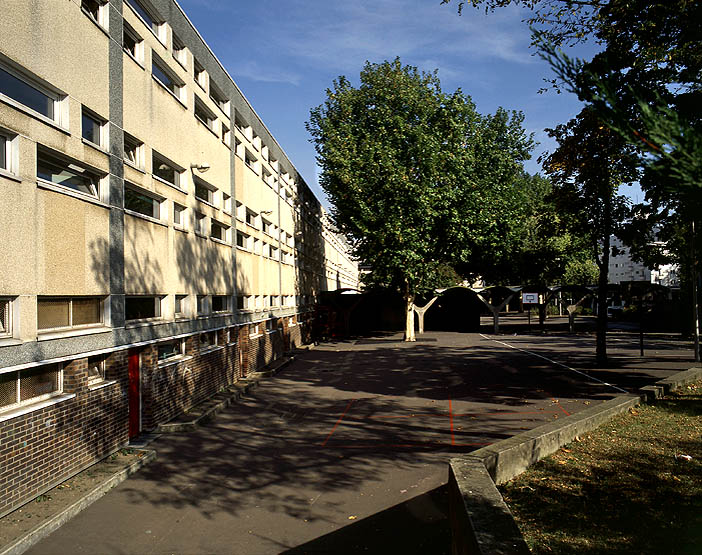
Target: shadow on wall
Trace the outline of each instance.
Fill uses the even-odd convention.
[[[295,289],[297,295],[317,295],[320,291],[327,291],[325,244],[321,222],[322,212],[321,205],[298,176],[298,194],[293,212],[294,224],[294,240],[297,251],[295,255]],[[304,304],[301,300],[299,304]]]

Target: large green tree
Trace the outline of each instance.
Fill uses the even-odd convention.
[[[445,264],[469,266],[471,261],[485,256],[486,251],[497,257],[509,250],[509,242],[514,233],[512,216],[516,210],[509,202],[510,191],[532,146],[532,140],[523,132],[521,114],[500,110],[493,116],[481,116],[470,99],[459,90],[451,94],[443,93],[436,73],[423,73],[396,60],[377,64],[366,63],[360,75],[360,86],[354,87],[346,77],[339,77],[327,91],[325,103],[311,110],[308,126],[321,170],[320,184],[332,203],[331,212],[334,223],[347,238],[355,256],[371,268],[365,283],[400,290],[406,302],[405,340],[414,341],[413,303],[416,295],[434,288],[444,276]]]
[[[638,166],[634,148],[602,123],[593,107],[586,107],[572,120],[549,131],[549,135],[556,139],[559,147],[544,161],[544,168],[551,177],[558,188],[564,213],[568,213],[578,227],[590,230],[592,239],[591,256],[599,268],[597,301],[598,307],[596,355],[598,364],[605,364],[607,360],[606,338],[607,322],[607,290],[611,235],[616,234],[628,214],[626,198],[619,194],[619,186],[635,181],[638,176]]]

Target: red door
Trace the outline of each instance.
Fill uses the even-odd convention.
[[[139,435],[141,422],[140,381],[140,356],[139,351],[135,349],[130,349],[128,356],[129,395],[129,438]]]

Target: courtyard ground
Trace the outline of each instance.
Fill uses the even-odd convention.
[[[624,391],[632,391],[692,365],[689,346],[664,336],[649,337],[645,360],[638,357],[638,337],[629,333],[612,334],[610,352],[612,368],[592,369],[593,335],[570,336],[554,331],[545,335],[491,335],[430,332],[422,335],[416,344],[404,344],[398,334],[327,343],[300,354],[295,362],[196,432],[161,436],[148,447],[156,450],[159,458],[33,548],[29,553],[230,553],[253,554],[288,553],[449,553],[446,486],[448,459],[582,409]]]

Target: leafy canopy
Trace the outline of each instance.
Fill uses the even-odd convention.
[[[475,260],[489,250],[492,256],[499,256],[508,250],[516,208],[510,204],[510,189],[521,170],[521,161],[528,158],[532,142],[522,129],[522,114],[500,110],[493,116],[480,116],[470,98],[459,90],[451,94],[442,92],[437,74],[421,72],[396,60],[377,64],[366,63],[360,75],[360,86],[354,87],[346,77],[339,77],[327,91],[325,102],[312,110],[307,128],[311,135],[321,170],[320,183],[332,203],[331,215],[338,229],[345,234],[357,258],[372,269],[366,280],[370,284],[396,288],[410,297],[434,287],[445,278],[445,264]]]

